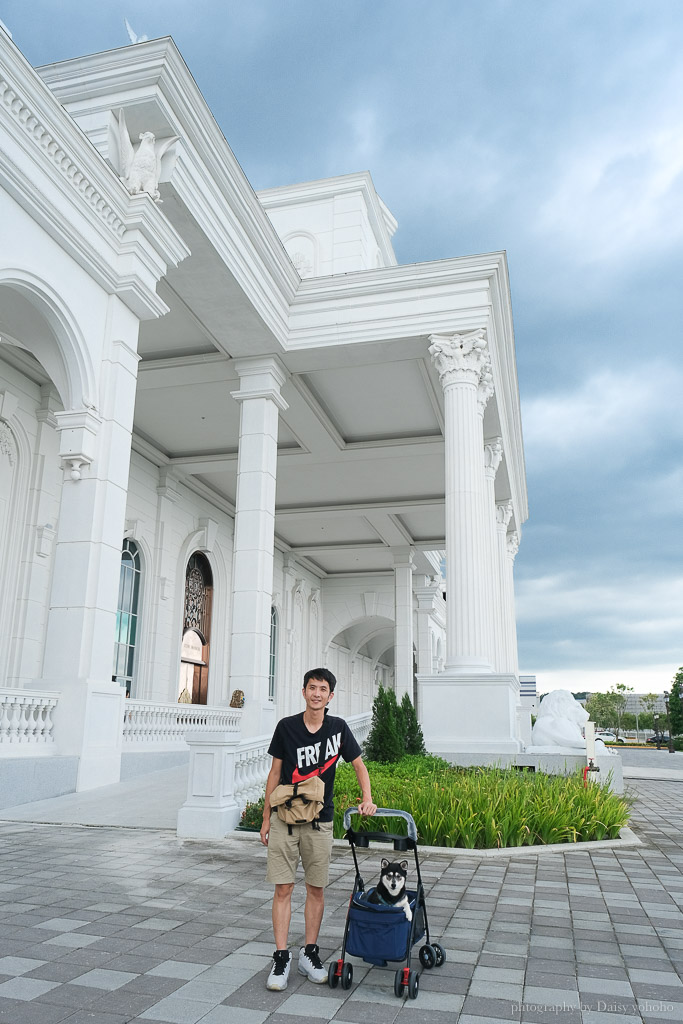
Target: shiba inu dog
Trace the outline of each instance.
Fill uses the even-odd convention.
[[[412,921],[412,913],[406,891],[406,882],[408,865],[408,861],[390,862],[384,857],[381,862],[380,879],[375,889],[368,897],[368,903],[385,904],[397,907],[402,906],[407,920]]]

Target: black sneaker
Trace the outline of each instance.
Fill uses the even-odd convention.
[[[313,982],[319,984],[327,982],[328,978],[328,971],[324,967],[319,955],[319,947],[315,944],[308,944],[300,949],[298,965],[298,971],[309,978]]]
[[[276,950],[273,955],[273,964],[267,982],[266,986],[268,990],[277,991],[282,991],[286,989],[290,970],[290,954],[288,949],[283,950]]]

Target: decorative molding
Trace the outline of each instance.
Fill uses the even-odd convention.
[[[512,501],[502,501],[496,503],[496,517],[497,525],[506,531],[506,532],[514,511]]]
[[[498,437],[485,442],[484,449],[484,462],[487,473],[495,477],[503,457],[503,446],[501,437]]]
[[[0,454],[7,456],[11,466],[15,465],[17,458],[17,447],[14,435],[8,424],[0,420]]]
[[[46,128],[41,119],[26,101],[6,79],[0,77],[0,102],[17,121],[34,144],[44,152],[74,189],[118,239],[122,239],[126,229],[124,221],[67,151],[67,145]]]
[[[66,410],[55,414],[60,440],[60,451],[59,455],[64,471],[68,470],[71,479],[75,482],[81,479],[83,469],[91,464],[94,458],[97,434],[102,421],[91,409],[81,409],[79,410]]]
[[[476,387],[478,404],[482,413],[494,390],[490,356],[485,328],[481,328],[464,334],[455,333],[448,335],[430,335],[429,351],[444,391],[447,387],[460,383],[467,383]]]
[[[508,556],[514,561],[519,548],[519,534],[514,530],[507,533],[507,537],[506,539]]]
[[[205,553],[212,553],[215,546],[218,529],[218,523],[210,518],[206,517],[198,519],[198,533],[200,530],[203,536],[198,536],[197,541],[198,547]]]
[[[18,396],[6,389],[0,392],[0,418],[9,421],[14,415],[18,406],[19,402]]]
[[[37,556],[43,558],[49,558],[52,554],[56,532],[52,527],[52,524],[46,524],[37,528],[36,533],[36,543],[35,548]]]

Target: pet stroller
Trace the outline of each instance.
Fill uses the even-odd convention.
[[[340,958],[330,963],[327,983],[334,989],[339,983],[344,990],[351,987],[354,966],[344,960],[347,954],[358,957],[373,965],[384,966],[391,961],[405,961],[405,966],[396,969],[394,980],[394,994],[400,998],[406,991],[411,1000],[418,997],[420,972],[411,969],[411,951],[413,946],[426,939],[419,951],[419,961],[423,968],[429,969],[444,964],[446,957],[444,949],[437,943],[430,943],[428,920],[417,849],[417,831],[414,820],[410,814],[401,810],[378,808],[375,816],[401,817],[407,821],[407,836],[384,832],[356,831],[350,827],[351,816],[359,812],[354,808],[348,808],[344,816],[345,837],[350,844],[355,866],[355,880],[346,920]],[[412,913],[412,920],[408,921],[402,906],[369,903],[368,898],[375,887],[366,890],[359,869],[355,848],[367,848],[371,841],[392,843],[395,851],[414,850],[417,881],[416,890],[406,890]]]

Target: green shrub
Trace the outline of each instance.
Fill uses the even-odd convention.
[[[674,737],[673,742],[674,749],[677,751],[683,751],[683,736]]]
[[[380,684],[378,692],[373,703],[372,718],[370,732],[364,746],[364,757],[372,761],[383,763],[397,762],[405,755],[404,725],[403,717],[397,704],[394,690],[386,689]]]
[[[423,734],[417,718],[416,712],[408,693],[404,693],[400,707],[402,717],[405,751],[406,755],[423,755],[426,751]]]
[[[255,831],[260,831],[262,823],[265,803],[262,796],[257,802],[248,802],[243,810],[239,824],[243,828]]]
[[[553,776],[495,768],[457,768],[437,757],[407,757],[396,763],[369,764],[373,798],[378,806],[399,808],[411,814],[417,826],[419,843],[426,845],[478,849],[617,838],[621,827],[629,820],[628,806],[623,798],[592,782],[585,789],[581,772],[571,776]],[[349,765],[341,765],[336,772],[334,836],[343,837],[343,809],[357,803],[359,795],[355,774]],[[354,819],[354,829],[405,833],[405,823],[398,818]]]

